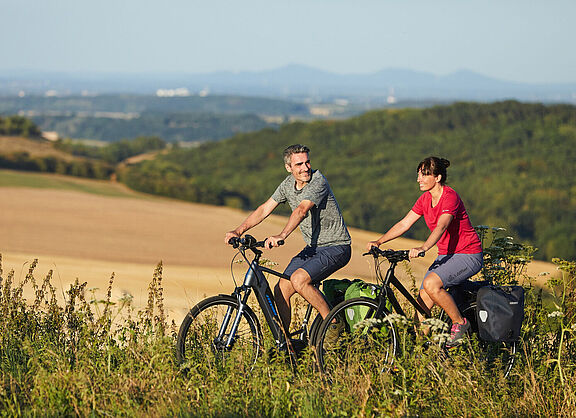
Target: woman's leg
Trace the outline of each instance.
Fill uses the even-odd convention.
[[[420,292],[420,299],[430,308],[435,304],[441,307],[451,319],[453,324],[462,324],[464,320],[455,303],[451,295],[444,289],[442,281],[438,275],[433,272],[429,272],[425,278],[423,284],[423,288]],[[433,304],[429,305],[430,301]]]

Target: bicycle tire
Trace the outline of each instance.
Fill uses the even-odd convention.
[[[314,347],[316,344],[316,339],[323,321],[323,320],[322,316],[318,313],[310,326],[310,329],[308,341],[308,345]]]
[[[180,327],[177,340],[177,354],[179,363],[185,370],[192,364],[202,363],[218,367],[227,364],[246,365],[252,368],[260,354],[262,350],[262,333],[258,319],[250,308],[246,305],[242,315],[231,348],[226,349],[225,344],[229,336],[230,329],[238,312],[239,304],[237,300],[230,296],[221,295],[208,298],[200,302],[190,310],[184,319]],[[229,319],[220,339],[218,335],[227,313]]]
[[[316,352],[317,360],[320,371],[331,379],[348,376],[361,368],[363,372],[374,372],[381,373],[389,370],[396,356],[398,344],[397,337],[397,331],[394,325],[387,320],[388,311],[384,311],[380,318],[374,318],[378,307],[378,301],[369,298],[361,297],[347,300],[342,302],[332,309],[321,325],[317,335],[316,344]],[[343,328],[336,341],[326,335],[335,318],[341,322]],[[360,315],[361,326],[353,329],[346,317],[351,318],[350,312]]]
[[[479,360],[484,369],[482,371],[492,376],[496,372],[500,371],[504,378],[508,378],[515,362],[517,355],[517,342],[489,342],[481,340],[478,336],[478,328],[476,316],[476,301],[470,301],[465,303],[459,307],[461,313],[470,323],[471,327],[471,331],[468,338],[468,343],[458,347],[446,351],[449,358],[455,358],[458,352],[464,350],[465,355],[468,356],[470,361]],[[440,319],[448,323],[451,327],[451,320],[443,310],[440,315]]]

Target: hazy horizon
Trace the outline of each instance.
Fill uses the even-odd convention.
[[[423,0],[364,0],[354,3],[344,0],[296,0],[286,3],[274,3],[264,0],[248,0],[244,2],[172,0],[160,3],[139,0],[103,0],[97,3],[72,0],[49,0],[39,3],[33,0],[0,0],[4,18],[0,30],[0,42],[3,52],[0,71],[34,71],[106,74],[203,74],[217,71],[256,72],[275,69],[291,65],[301,65],[338,74],[368,74],[391,68],[399,68],[441,76],[467,70],[495,79],[525,83],[576,83],[576,54],[572,54],[576,29],[572,19],[576,14],[576,2],[569,0],[542,1],[511,0],[505,1],[443,0],[435,2]]]

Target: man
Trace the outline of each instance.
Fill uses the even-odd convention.
[[[277,247],[279,241],[284,241],[299,226],[307,246],[291,260],[284,273],[290,277],[290,281],[281,278],[273,290],[280,317],[287,332],[291,321],[291,297],[297,292],[316,309],[324,319],[328,314],[330,309],[319,289],[315,285],[349,263],[351,255],[351,239],[335,198],[325,177],[317,170],[312,170],[309,157],[309,148],[303,145],[297,144],[285,148],[284,155],[285,168],[290,174],[278,187],[271,197],[247,217],[242,224],[232,231],[226,233],[225,240],[226,245],[232,237],[239,237],[247,231],[262,222],[279,204],[287,202],[293,211],[280,234],[266,238],[265,244],[267,248]]]

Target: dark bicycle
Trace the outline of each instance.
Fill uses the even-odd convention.
[[[373,256],[376,275],[379,287],[375,299],[362,297],[345,300],[333,308],[321,325],[315,341],[316,353],[320,370],[331,378],[338,378],[338,373],[348,374],[358,367],[382,372],[391,369],[399,349],[399,342],[397,321],[405,320],[406,315],[396,296],[393,288],[399,291],[412,306],[426,318],[430,318],[431,314],[426,308],[422,307],[396,277],[395,268],[400,262],[409,260],[409,250],[381,250],[374,246],[367,254]],[[477,339],[476,304],[476,294],[479,288],[488,284],[488,282],[473,282],[468,280],[447,290],[452,294],[461,313],[470,321],[472,333],[468,343],[457,349],[442,349],[443,357],[450,358],[463,349],[469,349],[465,354],[468,358],[480,358],[489,368],[500,367],[506,377],[510,372],[516,355],[516,343],[489,343]],[[384,278],[380,269],[381,257],[390,263]],[[335,336],[333,331],[334,323],[343,324],[339,334]],[[447,323],[446,330],[451,324],[443,311],[440,318]]]
[[[299,351],[313,341],[322,319],[320,315],[316,315],[309,327],[314,308],[309,304],[300,327],[290,334],[286,334],[277,310],[273,295],[264,272],[288,280],[288,276],[260,264],[264,241],[258,241],[250,235],[246,235],[242,238],[233,238],[230,242],[248,265],[242,286],[237,285],[231,295],[221,295],[210,297],[200,302],[189,311],[180,327],[177,342],[177,353],[180,364],[185,368],[190,364],[197,362],[216,364],[231,362],[253,366],[263,350],[263,338],[261,326],[257,316],[249,305],[249,297],[253,292],[272,335],[277,350],[288,354],[290,359],[294,364]],[[254,256],[250,259],[248,251],[252,252]]]

